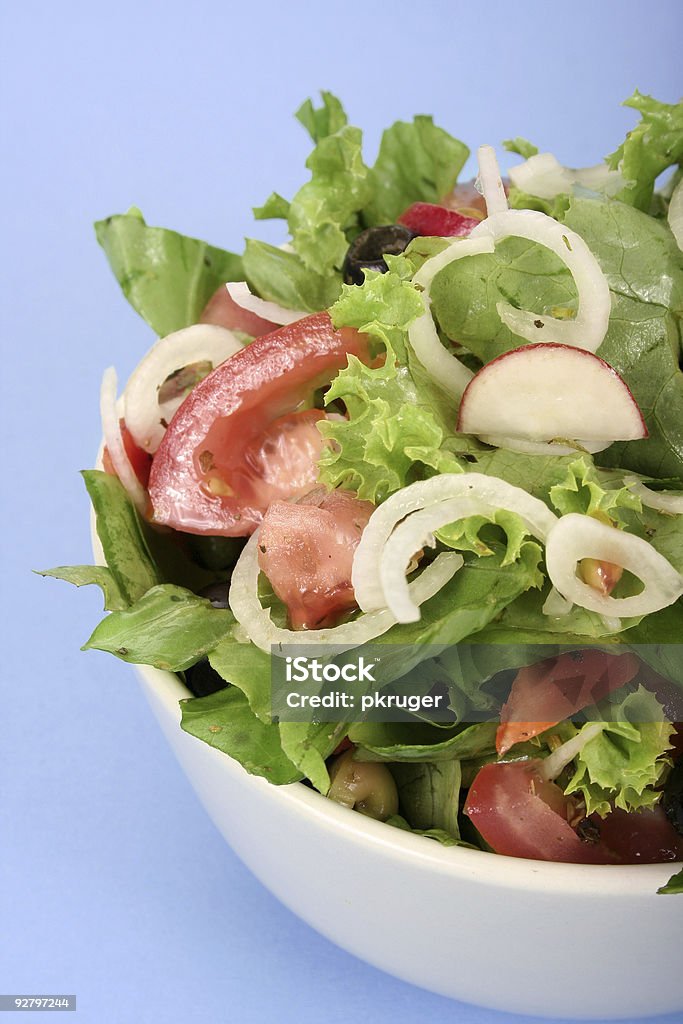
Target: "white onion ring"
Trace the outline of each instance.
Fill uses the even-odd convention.
[[[683,514],[683,493],[679,492],[666,491],[656,492],[649,488],[636,477],[624,477],[624,484],[632,493],[638,497],[643,505],[664,512],[672,514]]]
[[[671,196],[668,212],[668,222],[679,248],[683,250],[683,178],[676,186]]]
[[[544,503],[523,490],[496,477],[477,473],[443,474],[407,486],[395,493],[374,511],[364,530],[354,556],[352,571],[352,583],[358,605],[367,612],[388,606],[380,575],[380,565],[385,546],[397,524],[411,513],[453,499],[467,499],[472,502],[470,514],[489,514],[503,508],[519,514],[532,535],[544,542],[558,519]]]
[[[571,612],[573,606],[573,602],[567,600],[552,586],[550,591],[542,607],[542,612],[549,617],[556,618],[563,617]]]
[[[424,292],[421,297],[425,308],[424,314],[410,324],[408,328],[409,341],[415,354],[427,372],[439,386],[458,401],[474,374],[451,353],[443,345],[438,335],[430,309],[430,300]]]
[[[158,400],[159,390],[167,378],[178,370],[197,362],[208,361],[215,368],[244,347],[235,335],[224,327],[210,324],[196,324],[180,330],[158,340],[152,347],[133,372],[124,390],[125,416],[126,424],[137,445],[144,450],[152,454],[156,451],[164,435],[166,428],[161,422],[162,418],[168,423],[184,399],[182,395],[160,406]]]
[[[484,145],[479,147],[477,154],[478,158],[479,172],[476,185],[480,187],[486,203],[488,217],[508,211],[508,203],[501,177],[495,151],[490,145]]]
[[[578,312],[573,320],[563,320],[518,309],[505,302],[499,302],[496,307],[502,320],[514,334],[532,343],[555,342],[596,352],[607,331],[611,306],[611,299],[607,281],[595,257],[579,235],[541,212],[525,210],[510,210],[489,217],[474,228],[469,237],[472,241],[489,237],[496,243],[508,237],[522,237],[545,247],[557,255],[571,273],[578,291]]]
[[[120,427],[119,411],[117,407],[117,376],[114,367],[110,367],[103,373],[100,395],[100,408],[104,440],[113,467],[120,481],[140,514],[144,514],[147,503],[147,493],[137,477],[126,452]]]
[[[251,292],[247,283],[243,281],[239,282],[228,282],[225,286],[232,300],[240,307],[266,320],[279,325],[286,325],[297,321],[309,315],[304,311],[290,310],[276,303],[262,299]]]
[[[425,289],[427,293],[435,276],[446,266],[455,260],[469,256],[490,253],[494,252],[495,246],[494,240],[487,236],[474,239],[470,236],[466,238],[458,238],[437,254],[426,261],[413,277],[413,283]]]
[[[651,544],[641,538],[600,522],[589,516],[571,512],[561,517],[549,533],[546,543],[546,565],[549,578],[555,587],[565,599],[609,618],[615,618],[646,615],[671,605],[683,595],[683,577]],[[624,598],[615,598],[601,594],[576,576],[576,566],[583,558],[592,558],[613,563],[629,571],[643,582],[644,588],[639,594]]]
[[[353,649],[387,632],[398,620],[386,609],[360,615],[357,619],[332,628],[312,630],[292,630],[276,626],[270,618],[270,610],[262,608],[258,595],[258,529],[251,537],[242,552],[233,571],[229,594],[230,607],[237,620],[251,641],[263,651],[284,657],[287,653],[287,644],[324,645],[332,656]],[[462,564],[462,558],[453,551],[443,554],[424,570],[420,576],[410,584],[410,594],[418,605],[432,598],[448,581]]]

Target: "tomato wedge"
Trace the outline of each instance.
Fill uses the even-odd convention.
[[[572,803],[555,783],[544,780],[539,773],[541,763],[538,759],[521,761],[493,763],[484,766],[477,774],[470,788],[464,810],[488,845],[497,853],[514,857],[574,863],[614,863],[618,859],[601,839],[595,843],[582,840],[569,823],[572,812]]]
[[[530,739],[561,721],[571,717],[582,709],[599,701],[634,678],[640,669],[639,659],[631,653],[616,655],[596,650],[581,650],[571,652],[522,668],[514,679],[508,699],[501,711],[501,722],[496,735],[497,752],[502,755],[517,743]]]
[[[353,557],[362,533],[374,509],[372,502],[359,500],[354,492],[340,491],[329,492],[320,486],[295,503],[278,501],[272,503],[265,514],[259,534],[259,565],[270,581],[275,593],[287,606],[292,628],[319,628],[335,624],[339,616],[356,605],[351,579]]]
[[[317,454],[311,451],[311,415],[320,418],[320,411],[295,412],[316,389],[326,384],[346,365],[348,352],[368,362],[366,338],[351,329],[334,330],[328,313],[315,314],[258,338],[213,371],[193,389],[174,416],[153,459],[149,485],[153,521],[188,533],[246,537],[258,526],[271,500],[294,496],[314,485]],[[309,477],[302,470],[302,454],[309,451]],[[292,466],[297,468],[290,483]]]

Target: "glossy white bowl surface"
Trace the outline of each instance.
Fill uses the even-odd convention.
[[[333,942],[364,960],[400,978],[446,996],[492,1008],[524,1014],[572,1018],[623,1018],[683,1011],[683,898],[655,894],[674,871],[674,865],[612,866],[568,865],[516,859],[460,848],[443,848],[433,841],[391,828],[340,806],[299,783],[281,788],[248,774],[234,760],[180,730],[178,700],[189,695],[175,675],[140,666],[142,684],[164,733],[211,818],[245,864],[285,905]]]

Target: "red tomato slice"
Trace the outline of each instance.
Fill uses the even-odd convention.
[[[540,760],[487,764],[479,771],[470,788],[464,809],[487,844],[497,853],[514,857],[574,863],[610,863],[617,859],[602,841],[591,843],[581,840],[568,821],[572,814],[572,803],[555,783],[543,780],[539,774]]]
[[[152,461],[151,456],[137,445],[126,425],[124,419],[120,419],[119,423],[125,450],[132,468],[143,487],[147,487],[149,479]],[[110,475],[117,476],[107,448],[105,445],[102,455],[103,470]]]
[[[238,330],[254,337],[259,337],[277,329],[277,325],[239,306],[231,297],[226,287],[223,285],[218,288],[205,307],[198,322],[217,325],[232,330]]]
[[[466,216],[456,210],[434,204],[418,202],[412,205],[398,218],[398,223],[407,227],[417,235],[428,236],[455,237],[467,236],[480,221],[480,217]]]
[[[271,504],[264,517],[259,534],[259,565],[270,581],[277,596],[287,605],[292,628],[318,628],[334,624],[341,614],[356,606],[351,580],[353,556],[363,531],[374,509],[373,503],[359,500],[352,492],[336,491],[329,493],[323,488],[317,488],[296,503],[277,501]]]
[[[347,362],[348,352],[368,361],[366,339],[352,329],[334,330],[329,315],[324,311],[260,337],[214,370],[192,390],[174,416],[153,459],[149,485],[153,521],[188,533],[245,536],[254,532],[271,500],[297,495],[315,480],[302,471],[302,451],[311,457],[311,416],[321,416],[313,410],[294,423],[289,415],[318,388],[328,383]]]
[[[515,744],[527,740],[575,714],[582,709],[599,701],[634,678],[640,667],[639,659],[631,653],[615,655],[593,649],[567,653],[521,669],[514,679],[508,700],[501,710],[501,723],[496,736],[497,752],[502,755]]]

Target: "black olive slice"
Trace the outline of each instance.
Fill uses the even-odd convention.
[[[369,228],[359,234],[349,248],[343,264],[343,277],[346,284],[362,285],[364,280],[364,271],[368,269],[385,273],[389,269],[383,257],[385,254],[398,255],[404,251],[410,242],[417,235],[409,229],[401,225],[394,224]]]

